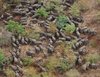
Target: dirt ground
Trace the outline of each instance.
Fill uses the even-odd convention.
[[[96,29],[97,35],[94,37],[92,37],[92,41],[90,37],[91,43],[93,40],[96,44],[96,47],[89,46],[88,50],[89,48],[89,53],[96,52],[100,53],[100,24],[99,24],[95,22],[93,23],[94,18],[98,15],[98,12],[100,12],[100,10],[98,10],[99,6],[97,6],[97,2],[96,4],[95,0],[87,0],[89,1],[85,0],[81,0],[85,2],[84,3],[88,5],[89,8],[90,6],[89,10],[82,14],[82,15],[84,19],[84,23],[81,25],[79,26],[86,26],[94,29],[95,31]],[[98,70],[90,70],[85,73],[82,74],[81,77],[100,77],[100,68],[96,69]],[[99,20],[99,22],[100,22],[100,21]]]

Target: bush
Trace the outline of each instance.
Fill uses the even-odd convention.
[[[36,15],[40,16],[41,17],[45,17],[45,19],[48,15],[49,14],[44,7],[42,7],[36,10]]]
[[[59,4],[61,4],[61,0],[50,0],[46,2],[45,5],[47,10],[56,10],[59,14],[63,12],[63,7]]]
[[[57,23],[56,21],[57,25],[58,28],[63,28],[66,24],[68,20],[68,19],[69,18],[64,15],[60,15],[57,19]]]
[[[10,20],[9,20],[7,24],[9,24],[7,26],[7,30],[13,33],[21,34],[22,36],[25,32],[25,29],[24,28],[20,23]]]
[[[71,7],[69,12],[74,16],[80,16],[80,8],[78,4],[76,3],[74,3]]]
[[[74,24],[72,22],[71,24],[67,24],[63,27],[63,31],[64,29],[66,33],[71,34],[76,30],[74,29],[76,29]]]
[[[58,67],[62,68],[61,69],[62,72],[63,70],[63,72],[69,69],[70,68],[70,64],[69,63],[66,59],[54,57],[50,57],[46,63],[44,63],[44,66],[50,70],[48,71],[53,71]]]
[[[76,30],[74,29],[76,29],[74,24],[69,20],[69,18],[63,15],[62,15],[58,17],[57,20],[57,27],[64,30],[66,33],[71,34]]]
[[[60,61],[58,65],[56,66],[59,67],[60,67],[62,72],[64,72],[69,69],[70,69],[70,64],[66,59],[62,58],[61,60],[60,58]]]

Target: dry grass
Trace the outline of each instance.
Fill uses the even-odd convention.
[[[54,33],[57,31],[56,24],[51,22],[49,25],[50,28],[48,30],[49,32]]]
[[[100,61],[100,54],[99,54],[95,52],[96,53],[87,54],[85,58],[87,62],[96,63]]]
[[[69,63],[74,64],[76,60],[76,54],[75,56],[74,52],[69,44],[67,45],[66,46],[64,52],[66,56],[67,54],[68,61]]]
[[[37,73],[35,68],[33,67],[27,66],[29,67],[25,67],[23,68],[25,76],[26,77],[39,77]]]
[[[76,16],[80,16],[80,8],[78,4],[78,3],[75,2],[71,7],[69,11],[71,14],[71,15]]]
[[[59,62],[59,59],[57,57],[53,56],[49,57],[48,59],[44,64],[44,66],[48,68],[50,71],[54,70],[54,69]]]
[[[42,32],[43,32],[43,28],[41,28],[39,24],[33,24],[33,27],[32,28],[28,28],[24,29],[26,30],[26,36],[30,38],[37,39],[39,39],[41,31]]]
[[[61,43],[55,47],[55,51],[56,53],[59,52],[60,54],[64,52],[65,47],[65,43],[63,42]]]
[[[44,72],[40,74],[44,77],[55,77],[55,75],[51,72]]]
[[[15,75],[14,71],[12,69],[8,68],[5,70],[5,72],[7,76],[8,77],[14,77]]]
[[[66,77],[80,77],[80,73],[75,69],[72,69],[67,72],[66,73]]]

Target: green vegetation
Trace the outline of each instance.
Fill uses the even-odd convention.
[[[2,49],[0,49],[0,70],[2,70],[3,66],[2,68],[2,63],[5,59],[5,57],[3,53]]]
[[[75,26],[72,22],[71,24],[66,24],[66,26],[64,26],[63,31],[64,29],[66,33],[71,34],[75,31]]]
[[[64,30],[66,33],[71,34],[75,31],[75,25],[71,22],[70,21],[68,17],[64,15],[62,15],[58,17],[57,20],[57,27]]]
[[[63,8],[64,7],[60,5],[61,1],[62,0],[47,0],[49,1],[45,2],[45,6],[47,7],[45,7],[48,11],[53,10],[54,10],[59,14],[63,14],[64,13]]]
[[[36,10],[36,15],[40,16],[41,17],[45,17],[45,19],[48,15],[49,14],[44,7],[42,7]]]
[[[59,63],[57,67],[60,67],[63,72],[65,72],[65,71],[70,69],[71,65],[70,67],[71,64],[67,61],[67,59],[62,58]]]
[[[32,32],[27,33],[26,37],[27,35],[29,38],[36,39],[38,40],[40,36],[40,33],[32,31]]]
[[[49,69],[49,71],[59,70],[55,68],[60,67],[61,68],[60,72],[61,71],[65,72],[67,70],[71,67],[69,62],[65,59],[63,58],[52,57],[51,56],[45,64],[44,62],[44,66]]]
[[[80,8],[78,4],[76,3],[75,3],[71,6],[70,11],[71,15],[75,16],[79,16],[80,14]]]
[[[0,65],[5,59],[5,57],[2,50],[0,48]]]
[[[74,0],[76,1],[70,3],[65,0],[23,0],[23,2],[19,2],[22,0],[0,0],[1,1],[6,1],[2,3],[1,4],[0,19],[3,24],[1,24],[0,35],[0,46],[2,50],[0,48],[0,71],[4,72],[7,76],[8,77],[15,77],[15,75],[16,71],[12,70],[10,66],[15,65],[13,66],[19,65],[19,63],[15,64],[13,60],[13,56],[10,55],[12,55],[16,56],[17,53],[18,56],[17,50],[21,52],[20,57],[23,65],[22,70],[22,71],[18,71],[19,76],[21,72],[23,72],[24,76],[27,77],[80,77],[80,73],[81,74],[88,77],[87,71],[88,71],[87,65],[85,65],[87,62],[97,64],[100,62],[100,55],[98,46],[99,42],[98,26],[97,28],[96,26],[98,25],[100,18],[100,12],[98,12],[99,8],[98,7],[100,3],[100,0]],[[86,53],[88,54],[83,55],[79,53],[80,45],[82,44],[77,44],[75,43],[81,40],[81,38],[85,40],[86,39],[88,39],[92,41],[86,46],[86,50],[91,50],[92,47],[93,51],[88,52]],[[97,35],[92,37],[93,36],[86,36],[82,34],[81,27],[88,26],[89,24],[89,27],[92,23],[92,27],[97,30]],[[78,37],[74,34],[76,29],[76,26],[72,20],[75,20],[80,22],[77,26],[81,35]],[[25,17],[25,20],[28,19],[28,23],[27,21],[25,25],[20,24],[24,21],[17,22],[16,20],[19,20],[23,17]],[[26,51],[27,51],[32,49],[35,53],[29,57],[27,53],[25,56]],[[16,41],[14,42],[10,39],[14,34],[16,38],[12,38]],[[14,51],[15,53],[11,54],[7,52],[7,54],[5,51]],[[76,44],[75,47],[79,49],[75,50],[71,47],[75,44]],[[81,15],[84,20],[82,24],[80,18],[77,18],[78,17],[81,17]],[[91,34],[93,33],[89,30],[90,31],[85,30],[87,34]],[[81,63],[77,63],[77,60],[78,56],[82,58],[78,60]],[[7,65],[3,67],[3,62],[4,62],[7,61]],[[5,26],[4,27],[4,22],[8,21],[7,25]],[[14,43],[16,46],[18,47],[16,47],[10,44]],[[40,66],[36,65],[39,61]],[[27,44],[23,44],[25,40],[26,43],[27,41]],[[85,74],[82,74],[82,73],[84,69]],[[91,11],[91,15],[87,14]],[[10,20],[10,15],[13,20]],[[34,16],[34,12],[36,16],[35,18]],[[38,43],[40,40],[41,44]],[[72,17],[76,17],[75,19]],[[91,76],[91,72],[89,72],[90,74]],[[88,2],[92,1],[91,2],[91,3]],[[95,2],[98,1],[98,3]],[[91,68],[88,69],[91,70]],[[35,3],[33,2],[36,1]],[[20,17],[19,15],[20,12]],[[82,64],[81,62],[82,59]],[[86,66],[86,71],[85,69]],[[1,77],[1,72],[0,75]]]
[[[55,4],[49,1],[47,2],[46,2],[45,6],[47,7],[44,7],[48,10],[54,10],[55,8]]]
[[[23,60],[23,65],[25,66],[29,66],[33,64],[33,59],[30,57],[27,57],[23,58],[22,62]]]
[[[100,61],[100,54],[96,53],[92,54],[88,54],[85,58],[87,62],[96,63],[99,61]]]
[[[68,44],[67,43],[64,49],[64,53],[67,57],[67,61],[71,64],[74,65],[77,57],[76,56],[73,51],[71,47],[72,47],[71,43]]]
[[[64,15],[60,15],[57,19],[57,27],[59,28],[63,28],[65,26],[69,19],[67,19],[69,18]]]
[[[7,30],[11,32],[17,34],[15,33],[23,35],[25,33],[25,29],[24,28],[20,23],[10,20],[9,20],[7,24],[9,24],[7,26]]]
[[[50,57],[46,63],[44,63],[44,66],[48,68],[50,70],[54,70],[54,69],[59,62],[59,60],[55,57]]]

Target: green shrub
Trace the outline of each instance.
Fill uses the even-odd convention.
[[[21,35],[25,33],[25,29],[24,28],[20,23],[10,20],[9,20],[7,24],[9,24],[7,26],[7,30],[13,33],[21,34]]]
[[[40,16],[41,17],[45,17],[45,19],[48,15],[49,14],[44,7],[42,7],[36,10],[36,15]]]
[[[58,67],[60,67],[63,72],[64,72],[69,69],[70,69],[71,65],[70,67],[70,64],[66,59],[62,58],[57,66]]]
[[[69,18],[64,15],[62,15],[58,17],[57,20],[57,27],[64,30],[66,33],[71,34],[75,31],[75,26],[69,19]]]
[[[63,28],[65,26],[68,21],[68,17],[67,17],[64,15],[60,15],[57,19],[57,27],[59,28]]]
[[[74,24],[72,23],[70,24],[66,24],[66,26],[64,26],[63,31],[64,29],[66,33],[71,34],[76,30],[74,29],[76,29]]]

